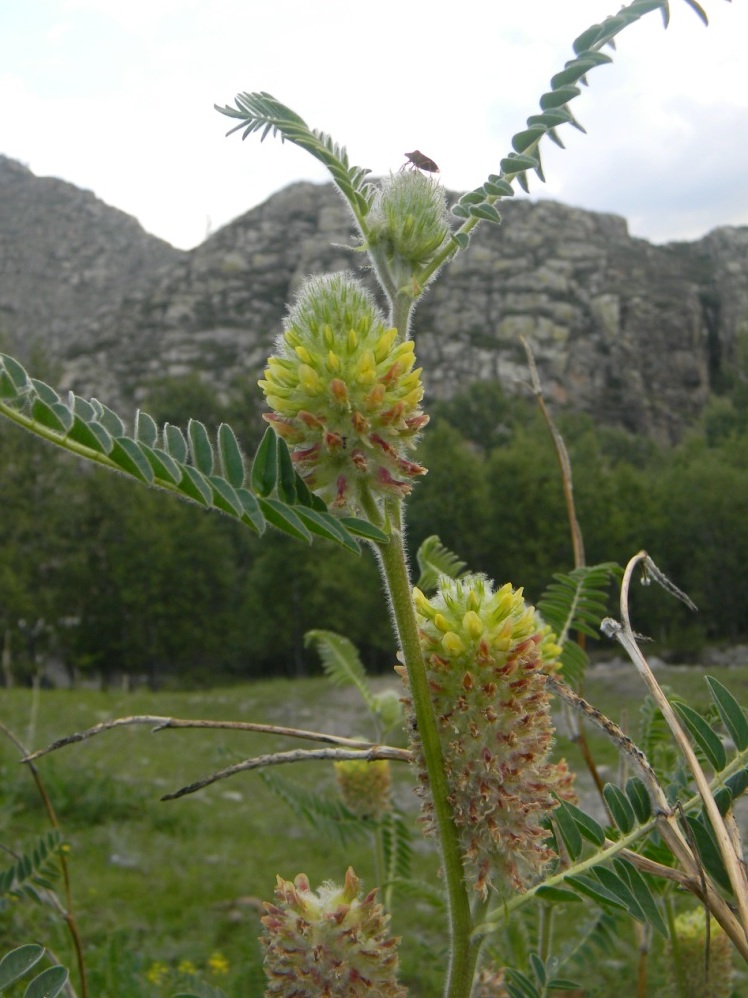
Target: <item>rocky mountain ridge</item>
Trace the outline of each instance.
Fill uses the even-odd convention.
[[[694,242],[657,246],[630,236],[623,218],[571,208],[551,201],[507,201],[501,205],[503,225],[484,225],[420,304],[413,329],[429,397],[448,397],[477,380],[498,379],[512,393],[528,378],[520,334],[532,342],[545,391],[554,404],[588,411],[597,421],[674,441],[701,410],[711,390],[734,362],[739,339],[748,336],[748,227],[723,227]],[[38,178],[16,162],[0,156],[0,330],[22,356],[36,340],[61,364],[63,386],[118,406],[143,398],[144,386],[155,379],[197,370],[225,391],[242,378],[257,379],[282,325],[287,303],[308,274],[357,267],[363,258],[347,249],[356,241],[345,205],[331,185],[294,184],[221,229],[192,251],[182,252],[145,233],[133,219],[63,181]]]

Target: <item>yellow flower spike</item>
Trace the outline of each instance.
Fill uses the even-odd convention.
[[[573,800],[572,778],[565,764],[551,761],[552,733],[550,698],[543,671],[548,672],[547,657],[558,647],[554,637],[537,613],[508,585],[495,593],[488,578],[471,574],[456,581],[442,575],[437,594],[428,601],[423,593],[414,596],[419,614],[419,633],[444,762],[448,796],[463,855],[465,875],[478,895],[485,900],[491,889],[503,901],[535,882],[555,856],[547,841],[547,819],[560,799]],[[433,810],[419,730],[412,727],[410,737],[428,831],[434,831]]]
[[[484,623],[475,611],[471,609],[464,615],[462,623],[464,628],[471,638],[476,639],[482,635],[485,628]]]
[[[423,391],[417,376],[412,377],[413,351],[412,342],[402,351],[396,328],[390,326],[368,290],[350,274],[341,273],[311,278],[304,284],[287,318],[284,338],[279,341],[278,355],[270,359],[262,388],[282,421],[267,419],[289,443],[297,472],[335,514],[360,515],[366,502],[381,505],[386,498],[401,499],[411,491],[415,478],[425,472],[410,454],[427,419],[419,407]]]
[[[465,651],[465,647],[461,638],[455,632],[449,631],[442,636],[442,644],[445,650],[452,656],[459,656]]]

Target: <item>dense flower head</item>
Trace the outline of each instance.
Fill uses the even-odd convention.
[[[351,812],[359,817],[377,819],[390,809],[390,798],[392,778],[388,760],[384,759],[370,761],[354,759],[338,761],[334,765],[337,784],[344,804]]]
[[[475,890],[485,897],[491,886],[502,895],[525,888],[555,856],[545,841],[549,834],[542,824],[557,804],[555,795],[573,800],[572,778],[565,764],[549,761],[553,732],[545,675],[557,669],[560,650],[551,632],[521,593],[508,584],[495,591],[487,577],[471,574],[456,581],[443,575],[437,594],[431,600],[415,588],[414,597],[428,679],[444,757],[451,806],[463,849],[466,874]],[[427,828],[431,828],[433,810],[418,731],[414,728],[411,736],[420,771],[420,785]]]
[[[342,887],[328,883],[313,892],[306,876],[301,874],[292,882],[277,878],[276,903],[265,903],[266,915],[261,919],[265,929],[261,941],[266,950],[265,969],[268,984],[265,995],[287,998],[404,998],[406,991],[396,981],[398,940],[387,935],[389,919],[376,899],[376,889],[360,897],[360,881],[349,867]]]
[[[407,457],[428,417],[418,407],[424,392],[415,360],[413,341],[400,339],[396,328],[389,328],[369,292],[349,273],[337,273],[308,279],[289,313],[276,355],[269,359],[264,379],[259,382],[273,411],[264,417],[288,443],[297,469],[311,489],[331,507],[346,514],[361,511],[361,491],[366,488],[374,497],[403,496],[411,491],[413,479],[426,471]]]
[[[416,170],[405,170],[384,179],[372,205],[367,221],[370,229],[369,246],[375,257],[382,252],[390,270],[397,273],[401,282],[405,283],[415,267],[429,264],[450,237],[449,213],[445,191],[439,183]]]

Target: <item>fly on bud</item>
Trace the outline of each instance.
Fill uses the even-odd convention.
[[[431,173],[440,173],[439,168],[435,161],[416,149],[413,152],[405,153],[407,161],[401,169],[405,169],[409,163],[412,169],[419,169]]]

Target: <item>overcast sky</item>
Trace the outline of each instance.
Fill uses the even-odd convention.
[[[389,0],[356,5],[347,0],[0,0],[0,152],[22,161],[37,174],[64,178],[138,218],[147,230],[186,249],[295,179],[326,180],[324,169],[302,151],[273,139],[223,137],[231,123],[212,108],[232,101],[238,91],[266,90],[347,147],[351,161],[382,175],[403,165],[404,151],[418,148],[440,164],[442,182],[454,191],[474,188],[495,171],[552,76],[572,56],[571,42],[581,30],[618,9],[618,0],[430,0]],[[706,29],[682,0],[671,0],[672,22],[666,33],[658,12],[621,34],[613,64],[592,71],[589,87],[571,106],[589,134],[562,128],[566,152],[546,141],[543,150],[547,184],[533,183],[532,194],[627,217],[632,233],[658,241],[696,238],[718,225],[748,223],[748,0],[702,0],[712,23]]]

